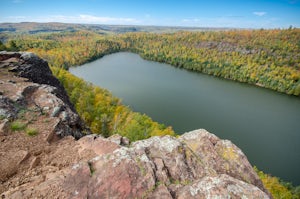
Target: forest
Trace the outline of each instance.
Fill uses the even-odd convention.
[[[46,33],[30,35],[26,34],[18,34],[8,39],[7,46],[12,49],[29,50],[36,53],[48,61],[51,66],[67,69],[72,66],[76,65],[80,65],[111,53],[121,51],[131,51],[139,54],[145,59],[161,62],[168,63],[174,66],[223,78],[255,85],[291,95],[300,96],[300,29],[292,28],[283,30],[237,30],[193,32],[181,31],[174,33],[154,33],[136,32],[120,34],[109,34],[105,35],[95,32],[82,30],[75,32]]]
[[[68,73],[67,68],[86,63],[108,54],[121,51],[129,51],[137,53],[145,59],[168,63],[174,66],[219,77],[263,87],[291,95],[300,96],[300,29],[292,28],[283,30],[237,30],[193,32],[181,31],[173,33],[156,33],[136,32],[120,34],[100,34],[94,31],[85,30],[32,34],[0,34],[0,39],[5,39],[5,43],[0,42],[0,50],[12,50],[31,51],[48,61],[54,73],[60,80],[67,90],[79,114],[94,133],[99,133],[107,136],[118,133],[128,137],[132,140],[142,139],[154,135],[175,134],[171,127],[165,127],[154,122],[147,116],[131,112],[129,108],[122,105],[118,99],[113,97],[108,91],[95,87]],[[128,135],[131,129],[140,129],[134,135]]]
[[[180,32],[173,34],[160,34],[162,35],[139,33],[131,33],[122,35],[122,40],[126,42],[127,48],[132,51],[138,53],[145,59],[167,63],[177,67],[182,68],[236,81],[252,84],[285,93],[298,96],[300,95],[300,29],[291,29],[289,30],[247,30],[233,31],[189,32]]]
[[[31,51],[48,61],[54,75],[59,79],[66,89],[78,113],[93,133],[101,134],[106,137],[117,133],[127,137],[132,141],[146,138],[157,135],[176,135],[172,128],[153,121],[150,117],[140,113],[134,112],[128,107],[122,104],[120,99],[113,96],[109,91],[92,85],[79,78],[74,76],[67,71],[69,67],[81,65],[111,53],[122,51],[128,51],[137,53],[144,59],[167,63],[177,67],[218,77],[246,83],[270,89],[290,95],[300,97],[300,29],[291,28],[282,30],[278,29],[270,30],[233,30],[211,31],[198,31],[194,32],[180,31],[173,33],[159,33],[135,32],[119,34],[115,33],[104,34],[94,31],[82,29],[74,31],[45,32],[36,34],[18,33],[0,33],[0,50],[21,51]],[[295,188],[291,184],[281,182],[276,178],[257,170],[265,185],[275,198],[299,198],[300,187]]]

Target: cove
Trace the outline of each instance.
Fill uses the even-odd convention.
[[[296,185],[300,184],[300,107],[300,99],[296,97],[278,93],[273,91],[249,85],[235,82],[176,68],[170,65],[144,60],[138,54],[122,52],[105,56],[93,62],[68,69],[71,73],[101,87],[108,89],[116,96],[122,99],[123,104],[130,106],[133,110],[147,114],[155,121],[172,126],[176,133],[180,134],[195,129],[203,128],[223,139],[229,139],[244,151],[251,164],[266,172],[279,177]]]

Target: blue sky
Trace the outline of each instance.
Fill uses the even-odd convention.
[[[287,28],[292,25],[294,27],[300,27],[300,0],[204,0],[186,0],[182,1],[170,0],[75,0],[0,0],[0,22],[22,22],[26,21],[35,22],[54,22],[77,23],[100,24],[142,25],[177,26],[216,27],[253,28]]]

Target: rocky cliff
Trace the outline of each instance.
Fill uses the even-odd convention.
[[[0,172],[0,192],[2,198],[165,198],[266,198],[270,197],[242,151],[228,140],[222,140],[210,133],[202,129],[186,133],[177,138],[168,136],[156,137],[131,143],[126,138],[116,135],[106,138],[96,135],[86,135],[82,133],[84,127],[79,117],[76,113],[63,88],[52,74],[46,62],[31,53],[14,53],[0,52]]]

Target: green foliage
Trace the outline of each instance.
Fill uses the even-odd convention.
[[[288,199],[300,199],[300,186],[296,187],[293,187],[291,183],[284,182],[277,178],[258,170],[257,167],[254,167],[255,172],[256,171],[263,183],[265,188],[271,193],[274,199],[283,199],[281,198]]]
[[[26,128],[26,124],[17,120],[17,121],[12,122],[10,126],[11,130],[14,131],[21,131],[25,129]]]
[[[168,63],[174,66],[215,76],[256,85],[293,95],[300,96],[299,86],[300,80],[300,48],[298,44],[300,39],[300,29],[290,29],[288,30],[254,30],[203,32],[180,32],[171,34],[130,33],[115,37],[127,43],[121,46],[123,48],[140,54],[143,58],[160,62]]]
[[[288,30],[252,30],[230,31],[184,32],[156,34],[139,32],[114,35],[100,35],[95,32],[83,30],[79,31],[29,35],[21,34],[8,39],[8,45],[10,49],[15,48],[34,52],[48,61],[54,73],[60,80],[66,89],[79,114],[93,132],[107,136],[117,133],[135,140],[146,138],[156,135],[174,134],[173,130],[152,121],[148,116],[132,112],[129,108],[122,105],[119,99],[115,98],[107,91],[91,85],[59,68],[67,68],[85,63],[110,53],[121,51],[130,51],[138,53],[146,59],[169,63],[176,67],[183,68],[241,82],[245,82],[298,96],[300,95],[300,52],[299,47],[300,29],[290,29]]]
[[[26,128],[25,130],[26,134],[30,136],[34,136],[38,134],[38,130],[34,128]]]
[[[8,49],[6,47],[0,40],[0,51],[4,51]]]
[[[25,35],[16,35],[14,40],[9,41],[14,42],[16,47],[17,48],[23,51],[29,51],[33,52],[37,54],[49,62],[50,66],[53,66],[62,68],[67,69],[71,66],[80,65],[82,64],[111,53],[116,52],[120,50],[119,43],[107,37],[97,34],[93,32],[85,31],[81,31],[77,32],[71,32],[55,33],[47,34]]]
[[[11,39],[8,43],[8,48],[7,49],[11,51],[19,51],[19,49],[16,43],[16,41],[12,40]]]
[[[175,134],[171,127],[166,127],[153,121],[150,117],[132,111],[127,107],[121,104],[120,100],[117,98],[112,96],[107,90],[94,86],[71,74],[66,70],[53,67],[53,72],[58,78],[64,86],[69,95],[72,102],[75,106],[78,113],[84,121],[90,128],[93,133],[101,134],[106,137],[117,133],[127,137],[132,141],[148,138],[148,137],[158,135],[173,135]]]
[[[138,53],[145,59],[168,63],[174,66],[219,77],[260,86],[293,95],[300,96],[300,29],[294,28],[295,29],[277,30],[250,30],[218,31],[196,32],[184,32],[156,34],[139,32],[114,35],[101,35],[91,31],[66,32],[46,34],[26,35],[16,35],[13,39],[9,40],[8,48],[15,48],[34,52],[48,61],[51,66],[59,67],[64,69],[91,61],[110,53],[121,51],[130,51]]]

